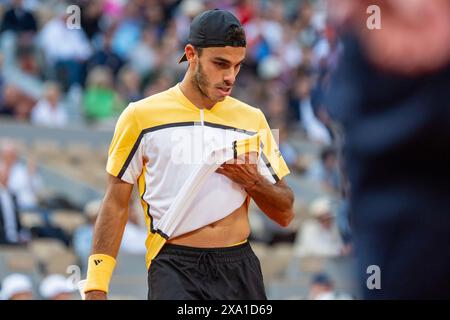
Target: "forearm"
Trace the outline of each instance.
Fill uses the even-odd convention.
[[[115,258],[117,257],[128,216],[128,204],[133,186],[122,181],[118,178],[109,175],[109,179],[105,197],[103,200],[95,226],[93,238],[92,254],[89,259],[88,264],[87,280],[85,285],[86,299],[105,299],[108,291],[109,283],[116,263]]]
[[[116,258],[120,246],[124,230],[128,217],[128,206],[133,186],[122,181],[118,178],[109,175],[107,190],[95,225],[92,253],[95,254],[105,254]]]
[[[111,199],[105,198],[95,225],[92,251],[93,254],[105,254],[113,257],[117,256],[120,246],[125,226],[127,221],[128,213],[127,207],[120,206]]]
[[[294,201],[294,196],[292,190],[286,185],[280,181],[279,183],[273,184],[260,175],[253,185],[245,189],[250,196],[251,196],[259,208],[270,218],[282,226],[287,227],[294,217],[293,205]]]

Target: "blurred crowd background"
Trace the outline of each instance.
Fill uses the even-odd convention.
[[[230,10],[241,20],[247,35],[247,55],[232,96],[263,110],[272,129],[278,129],[280,149],[292,172],[287,181],[295,193],[296,219],[287,229],[280,228],[263,215],[255,205],[251,205],[252,244],[261,261],[268,297],[275,299],[345,299],[358,298],[357,286],[353,277],[354,258],[347,206],[347,184],[340,171],[339,129],[332,123],[324,102],[324,95],[342,47],[336,36],[336,28],[328,21],[325,0],[267,0],[89,0],[82,1],[13,0],[0,2],[0,247],[0,268],[1,298],[78,299],[71,276],[78,274],[70,265],[78,266],[83,278],[91,244],[92,230],[105,185],[107,151],[117,117],[128,103],[167,89],[181,80],[188,66],[177,63],[186,43],[191,19],[204,10],[218,8]],[[145,240],[146,232],[139,200],[130,204],[130,214],[109,295],[114,299],[146,299]]]

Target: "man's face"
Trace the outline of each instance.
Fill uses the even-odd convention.
[[[246,48],[242,47],[235,47],[228,46],[224,47],[219,47],[203,48],[199,58],[197,54],[196,62],[193,66],[194,68],[193,81],[199,89],[201,93],[212,101],[215,102],[223,101],[226,96],[230,95],[236,79],[236,77],[240,70],[241,65],[245,57]]]

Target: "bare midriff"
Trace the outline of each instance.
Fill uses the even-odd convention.
[[[227,247],[237,244],[246,240],[250,233],[250,228],[246,203],[244,202],[241,206],[226,217],[220,220],[196,230],[168,240],[167,243],[169,243],[193,247],[206,248]]]

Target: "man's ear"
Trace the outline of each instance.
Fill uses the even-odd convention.
[[[185,47],[185,51],[186,57],[189,63],[194,62],[194,61],[196,58],[196,53],[195,49],[191,44],[187,44]]]

